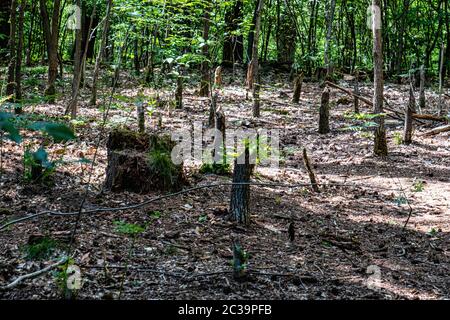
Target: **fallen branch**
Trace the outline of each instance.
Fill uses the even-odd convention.
[[[64,257],[57,262],[46,267],[42,269],[32,273],[24,275],[19,277],[9,284],[5,286],[0,286],[0,291],[10,290],[20,284],[23,280],[34,278],[46,273],[59,266],[67,262],[68,261],[68,257]]]
[[[446,125],[444,126],[438,127],[429,131],[428,131],[424,133],[420,135],[422,136],[427,136],[434,135],[450,131],[450,125]]]
[[[373,107],[373,102],[366,98],[360,95],[356,94],[350,90],[339,86],[331,82],[327,81],[326,84],[347,94],[357,98],[367,104],[368,106]],[[423,122],[417,120],[427,120],[443,122],[447,122],[447,119],[444,117],[439,117],[431,115],[425,114],[413,114],[413,118],[417,121],[423,124]],[[391,117],[400,120],[404,120],[404,113],[397,111],[392,108],[388,106],[384,106],[384,109],[395,114],[393,115],[388,115]],[[384,99],[387,105],[388,103],[385,97]]]
[[[448,122],[448,120],[446,117],[442,117],[426,114],[413,114],[413,118],[418,119],[434,121],[439,122]]]
[[[161,196],[139,203],[131,205],[113,208],[109,207],[100,208],[83,211],[70,212],[48,211],[44,211],[17,219],[8,222],[0,226],[0,232],[12,225],[46,215],[51,216],[76,216],[79,214],[92,214],[106,212],[115,212],[142,208],[154,202],[194,191],[208,188],[212,188],[224,186],[243,185],[249,185],[265,187],[303,188],[304,187],[311,186],[311,184],[305,183],[296,184],[274,183],[259,183],[252,182],[248,183],[219,183],[200,186],[187,189],[174,193]],[[359,185],[344,183],[317,183],[316,186],[335,187],[359,187],[376,188],[380,190],[397,191],[399,190],[390,188]]]

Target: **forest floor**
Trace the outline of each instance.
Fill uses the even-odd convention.
[[[279,169],[258,167],[253,182],[300,184],[310,182],[302,161],[302,147],[307,148],[320,184],[327,184],[317,194],[308,188],[251,187],[251,224],[247,229],[227,220],[230,192],[229,186],[202,189],[152,203],[141,209],[82,215],[76,235],[74,262],[81,268],[83,285],[77,295],[79,299],[100,299],[117,298],[124,278],[123,299],[450,299],[450,132],[431,137],[418,136],[431,126],[416,126],[413,145],[396,144],[396,132],[403,132],[403,122],[388,119],[389,155],[385,160],[372,156],[373,143],[369,131],[340,130],[356,123],[343,115],[352,111],[353,101],[342,93],[332,89],[331,134],[318,135],[318,109],[322,90],[317,83],[304,83],[300,104],[290,104],[292,92],[286,75],[269,72],[264,75],[261,120],[251,118],[251,104],[241,83],[229,83],[229,74],[224,78],[226,85],[220,90],[219,103],[225,112],[228,128],[260,126],[280,129],[284,159]],[[77,140],[64,145],[52,144],[47,147],[53,158],[63,157],[66,163],[58,167],[51,187],[37,186],[23,181],[22,159],[25,146],[41,143],[39,139],[30,135],[21,146],[5,140],[3,147],[3,172],[0,179],[0,223],[44,210],[77,211],[89,180],[89,164],[76,162],[80,157],[93,158],[101,126],[102,108],[88,106],[89,90],[82,92],[80,118],[84,122],[77,127]],[[75,225],[76,217],[41,216],[0,230],[0,285],[5,285],[17,277],[43,268],[60,258],[63,245]],[[103,135],[84,208],[115,207],[142,202],[164,193],[139,194],[102,192],[106,166],[106,136]],[[198,97],[193,88],[187,88],[184,110],[161,109],[163,133],[190,126],[193,121],[207,121],[209,107],[208,99]],[[25,281],[11,290],[0,292],[2,299],[56,299],[62,297],[56,270],[34,279]],[[109,116],[108,127],[122,122],[136,128],[134,100],[137,94],[137,84],[131,76],[124,75]],[[232,242],[237,236],[249,255],[249,278],[241,282],[235,281],[231,272]],[[28,260],[24,252],[31,235],[47,235],[58,243],[48,256],[40,260]],[[386,84],[386,96],[392,106],[401,111],[408,100],[408,86]],[[61,100],[56,105],[38,104],[25,108],[26,113],[58,117],[63,114],[67,101]],[[230,177],[198,174],[198,168],[186,167],[191,186],[231,181]],[[117,231],[117,221],[148,226],[135,240]],[[288,227],[292,218],[295,222],[297,236],[292,243],[288,238]],[[437,96],[429,90],[427,114],[437,105]],[[371,84],[361,84],[364,95],[371,96]],[[147,118],[148,128],[156,128],[157,118]],[[411,218],[407,227],[403,227],[411,211]],[[371,111],[361,102],[362,112]],[[145,88],[144,96],[154,94]],[[104,92],[106,100],[109,90],[106,86]]]

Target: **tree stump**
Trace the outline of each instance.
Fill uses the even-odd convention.
[[[413,120],[413,116],[415,108],[415,98],[412,83],[411,81],[410,88],[410,95],[409,102],[405,109],[405,123],[403,141],[404,144],[411,144],[412,142]]]
[[[294,84],[294,92],[292,102],[295,103],[299,103],[300,98],[302,89],[304,74],[302,73],[296,77]]]
[[[425,109],[426,105],[425,86],[425,69],[423,64],[420,69],[420,89],[419,106],[421,110]]]
[[[182,109],[183,107],[183,79],[182,75],[179,75],[177,78],[177,85],[175,95],[175,108],[178,109]]]
[[[208,124],[209,127],[212,128],[214,127],[215,120],[217,107],[218,93],[216,92],[215,91],[212,95],[211,100],[209,113]]]
[[[319,125],[319,133],[322,134],[326,134],[330,132],[329,123],[329,108],[330,90],[327,86],[322,93],[322,94],[320,110]]]
[[[246,146],[245,151],[239,158],[235,160],[233,178],[233,183],[237,184],[232,186],[231,194],[230,211],[233,218],[237,223],[242,224],[248,225],[250,221],[250,210],[249,206],[250,200],[250,185],[246,184],[238,184],[241,183],[249,183],[251,174],[253,170],[254,164],[250,164],[250,153],[249,148],[250,147]]]
[[[106,190],[110,190],[115,192],[126,191],[143,194],[152,191],[178,191],[186,182],[183,170],[183,165],[174,165],[171,159],[171,151],[176,144],[167,136],[152,135],[144,133],[138,133],[124,129],[116,129],[110,133],[107,144],[108,154],[108,165],[106,171],[106,180],[104,186]]]

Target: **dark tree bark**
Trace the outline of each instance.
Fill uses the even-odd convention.
[[[260,88],[259,63],[258,51],[261,26],[261,17],[264,6],[264,0],[259,0],[255,13],[255,25],[253,42],[252,47],[252,59],[249,65],[247,80],[247,85],[249,90],[253,89],[253,117],[260,117],[260,100],[259,96]],[[258,81],[257,85],[253,85],[255,81]]]
[[[6,95],[9,96],[14,94],[16,85],[15,80],[16,56],[16,18],[17,4],[17,0],[12,0],[11,4],[10,25],[10,31],[8,47],[9,49],[9,55],[8,76],[8,80],[6,88]]]
[[[420,90],[419,103],[419,107],[423,110],[426,106],[425,86],[425,69],[423,64],[420,69],[420,87],[419,92]]]
[[[97,56],[93,75],[92,92],[90,103],[92,105],[96,105],[97,101],[97,83],[99,75],[100,69],[101,64],[103,59],[106,46],[109,29],[109,23],[111,11],[113,0],[108,0],[105,19],[104,21],[102,34],[102,38],[99,51]]]
[[[0,47],[1,49],[9,47],[8,46],[10,31],[10,27],[9,20],[11,12],[11,1],[13,0],[4,0],[0,2],[0,36],[1,34],[0,41]],[[0,50],[0,59],[2,60],[6,58],[6,52],[3,52],[3,50]]]
[[[22,75],[21,71],[22,65],[23,40],[24,34],[24,17],[26,6],[26,0],[21,0],[19,8],[18,32],[17,50],[16,55],[15,77],[16,87],[16,92],[15,97],[16,101],[20,102],[22,98],[22,92],[21,79]],[[22,113],[22,108],[19,106],[15,108],[16,115]]]
[[[330,75],[331,71],[330,53],[329,51],[333,25],[334,16],[335,12],[336,0],[329,0],[328,8],[326,16],[327,24],[327,31],[325,45],[324,54],[324,58],[325,64],[327,71],[327,79]]]
[[[359,83],[359,72],[357,71],[355,75],[354,93],[355,94],[354,99],[354,112],[356,113],[360,113],[359,106],[359,99],[356,97],[360,94]]]
[[[230,212],[233,218],[237,223],[242,224],[248,225],[250,222],[250,185],[246,184],[241,185],[237,184],[232,186],[231,195]],[[249,148],[247,145],[244,152],[238,159],[235,160],[233,176],[233,183],[249,183],[254,164],[250,164],[250,153]]]
[[[373,50],[374,72],[374,97],[373,99],[374,113],[379,114],[383,113],[384,93],[383,65],[382,34],[382,30],[376,24],[378,18],[375,12],[373,12],[373,22],[372,26],[373,32]],[[385,127],[383,115],[376,118],[377,126],[375,132],[374,154],[378,156],[387,156],[388,153]],[[381,8],[380,0],[372,0],[372,5],[376,8]]]
[[[296,31],[295,26],[292,22],[291,17],[289,17],[289,13],[287,12],[287,8],[283,10],[279,8],[280,12],[279,13],[277,33],[277,61],[279,64],[292,65],[294,61],[295,57],[296,41]]]
[[[46,0],[39,0],[42,19],[43,25],[44,34],[46,42],[47,52],[49,62],[48,63],[48,75],[47,86],[44,93],[50,103],[54,103],[56,91],[55,84],[58,74],[58,54],[59,24],[60,9],[61,5],[61,0],[54,0],[53,11],[51,21],[49,16],[47,7]]]
[[[301,74],[297,76],[294,82],[294,90],[292,102],[295,103],[299,103],[300,97],[301,97],[302,87],[303,83],[304,75],[302,72]]]
[[[233,7],[231,7],[229,11],[227,11],[225,15],[225,19],[226,29],[227,35],[224,41],[222,62],[224,66],[230,66],[235,63],[239,63],[243,61],[244,50],[243,41],[243,35],[239,35],[235,34],[239,27],[239,25],[243,19],[243,0],[236,0]]]
[[[404,144],[408,144],[412,143],[413,120],[413,115],[415,111],[415,102],[414,91],[412,82],[410,83],[409,98],[409,102],[405,109],[405,123],[403,141]]]
[[[214,164],[218,163],[222,164],[226,164],[226,122],[225,115],[221,107],[219,107],[216,112],[215,117],[215,126],[216,132],[214,144],[214,152],[213,156],[214,160]]]
[[[32,62],[33,42],[33,34],[35,22],[35,17],[37,2],[32,1],[32,5],[30,15],[30,20],[31,18],[30,24],[30,28],[28,34],[27,46],[26,53],[26,63],[25,61],[26,66],[30,67]]]
[[[201,74],[200,93],[199,91],[200,96],[205,97],[209,96],[210,75],[209,58],[209,47],[207,43],[209,38],[210,20],[210,10],[211,8],[209,4],[205,9],[204,15],[203,38],[205,42],[202,48],[202,54],[204,59],[201,64]]]
[[[208,124],[209,127],[212,128],[214,127],[216,114],[217,107],[218,93],[216,92],[215,91],[212,95],[211,100],[209,113]]]
[[[319,133],[322,134],[327,134],[330,132],[329,121],[329,108],[330,90],[327,86],[322,93],[320,110],[319,125]]]
[[[175,108],[178,109],[182,109],[183,107],[183,77],[181,72],[180,70],[180,74],[177,78],[177,85],[175,95]]]

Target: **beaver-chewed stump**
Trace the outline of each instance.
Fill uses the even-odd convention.
[[[127,191],[138,193],[147,193],[151,191],[178,191],[186,182],[183,170],[183,165],[175,165],[171,159],[171,152],[175,144],[168,136],[159,136],[155,134],[138,133],[125,129],[115,129],[110,133],[107,144],[108,156],[108,165],[106,171],[105,189],[116,192]]]

